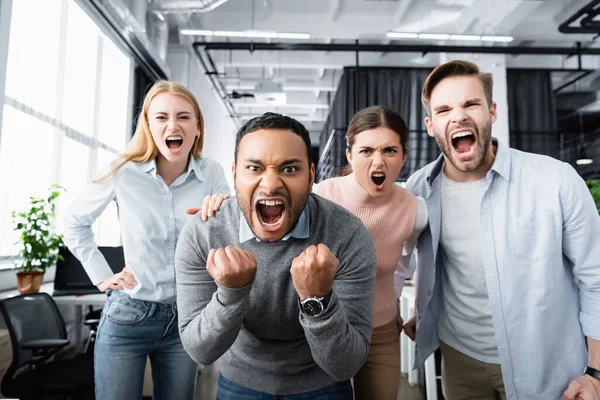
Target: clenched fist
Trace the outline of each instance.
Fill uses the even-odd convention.
[[[253,282],[256,273],[257,263],[252,254],[248,251],[230,246],[218,249],[211,249],[208,254],[206,267],[208,272],[216,282],[222,286],[229,288],[241,288]]]
[[[329,248],[322,243],[317,246],[311,245],[303,252],[293,260],[290,272],[293,279],[294,286],[301,300],[310,297],[321,297],[326,295],[332,290],[333,282],[339,266],[339,261]]]

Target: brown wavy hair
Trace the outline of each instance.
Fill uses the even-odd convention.
[[[475,64],[471,62],[463,60],[454,60],[440,65],[433,70],[426,79],[422,91],[421,101],[428,114],[431,117],[431,112],[430,99],[433,89],[443,80],[450,77],[461,76],[474,76],[478,78],[482,85],[488,106],[492,106],[493,82],[493,77],[491,73],[480,72],[479,67]]]
[[[404,154],[408,154],[408,128],[404,120],[399,113],[388,107],[380,105],[376,105],[365,108],[357,112],[350,122],[345,136],[346,144],[346,148],[350,153],[355,142],[355,137],[359,134],[365,131],[382,127],[388,128],[397,133],[400,137],[400,141]],[[347,165],[340,170],[340,175],[344,176],[352,173],[352,169],[351,165]]]

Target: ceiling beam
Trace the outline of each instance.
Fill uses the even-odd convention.
[[[386,45],[379,44],[317,43],[263,43],[241,42],[194,42],[193,47],[203,47],[207,50],[236,50],[257,51],[262,50],[289,51],[320,51],[343,52],[407,52],[430,53],[471,53],[494,54],[519,54],[542,55],[562,55],[573,56],[578,54],[587,55],[600,55],[600,48],[583,48],[579,49],[572,47],[532,47],[510,46],[465,46],[431,45],[427,44],[419,45],[392,44]]]

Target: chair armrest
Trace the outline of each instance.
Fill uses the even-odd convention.
[[[98,319],[88,319],[84,321],[84,325],[87,326],[94,326],[98,325],[100,320]]]
[[[21,343],[21,348],[25,350],[51,350],[55,349],[57,350],[62,348],[69,344],[69,340],[65,339],[41,339],[39,340],[34,340],[28,341]]]

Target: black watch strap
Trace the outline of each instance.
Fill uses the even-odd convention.
[[[599,380],[600,380],[600,370],[598,370],[594,368],[588,366],[585,371],[585,374],[593,377]]]
[[[322,301],[324,308],[327,309],[331,298],[332,296],[332,291],[331,291],[326,295],[325,295]]]

